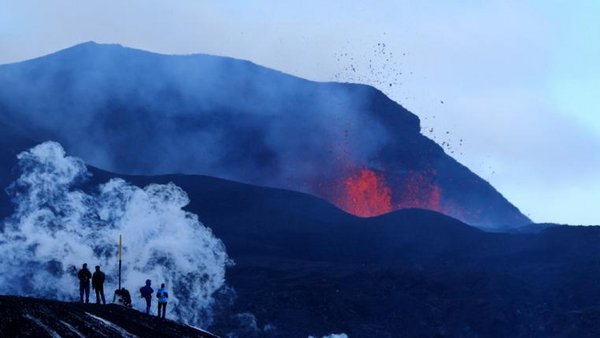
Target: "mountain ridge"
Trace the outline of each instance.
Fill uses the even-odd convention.
[[[118,173],[151,175],[172,173],[201,174],[264,186],[284,188],[318,195],[354,214],[372,216],[403,208],[421,208],[435,210],[478,226],[498,229],[530,223],[529,219],[489,184],[444,152],[440,146],[420,133],[419,118],[374,88],[366,85],[311,81],[236,59],[198,54],[179,56],[162,55],[114,45],[87,43],[32,60],[0,66],[0,121],[7,121],[23,130],[29,138],[38,141],[54,139],[91,165]],[[366,184],[379,203],[366,196],[354,196],[357,186]]]

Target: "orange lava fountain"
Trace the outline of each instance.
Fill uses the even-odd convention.
[[[388,184],[383,174],[367,168],[363,168],[358,171],[345,177],[341,183],[340,193],[334,199],[337,206],[356,216],[365,217],[373,217],[399,209],[412,208],[421,208],[451,214],[442,205],[442,192],[435,179],[437,173],[433,170],[419,172],[415,171],[408,171],[400,182],[392,188]]]
[[[391,192],[390,188],[386,185],[383,175],[379,175],[370,169],[362,168],[358,174],[347,177],[344,182],[345,193],[338,202],[339,206],[352,214],[363,217],[370,217],[387,213],[393,210],[392,203]]]

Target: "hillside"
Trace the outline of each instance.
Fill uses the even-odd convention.
[[[342,331],[352,337],[375,336],[379,337],[414,336],[592,336],[600,334],[600,328],[593,319],[600,311],[600,289],[595,281],[600,274],[599,227],[532,226],[537,233],[488,233],[436,212],[416,209],[402,210],[372,218],[361,218],[345,213],[326,201],[304,193],[244,184],[205,176],[183,175],[149,176],[122,176],[92,168],[92,177],[81,189],[89,190],[113,177],[120,177],[137,185],[174,182],[189,194],[191,201],[186,209],[196,214],[224,244],[228,254],[236,263],[226,271],[227,288],[217,294],[213,325],[207,329],[222,336],[234,333],[241,337],[295,337],[320,336]],[[173,288],[173,296],[189,297],[185,288]],[[144,217],[139,220],[139,235],[146,230]],[[137,239],[126,237],[126,245]],[[132,263],[125,259],[124,264],[128,269]],[[12,268],[30,269],[27,265]],[[6,270],[7,275],[16,271]]]
[[[224,335],[237,323],[230,318],[232,313],[249,313],[256,317],[258,329],[255,336],[261,336],[263,327],[271,327],[282,338],[344,332],[352,337],[375,336],[379,337],[414,336],[486,336],[490,337],[517,336],[593,336],[600,333],[600,327],[590,321],[600,312],[600,287],[594,282],[600,273],[600,250],[597,245],[600,234],[599,227],[570,227],[546,225],[537,229],[538,233],[490,233],[482,231],[440,214],[424,210],[404,210],[373,218],[365,219],[346,214],[325,201],[300,193],[241,184],[208,177],[173,175],[149,177],[125,177],[140,186],[150,182],[174,182],[196,197],[187,208],[199,216],[225,244],[236,265],[228,270],[228,283],[236,290],[235,302],[218,316],[213,331]]]
[[[154,336],[167,337],[182,337],[215,338],[218,337],[205,331],[181,324],[168,319],[162,320],[122,306],[113,304],[105,305],[70,303],[24,297],[0,296],[0,337],[52,337],[87,337],[91,338],[100,337],[150,337]]]
[[[0,122],[18,129],[28,139],[36,141],[55,140],[64,145],[68,152],[84,159],[87,164],[116,173],[137,175],[180,174],[200,174],[253,184],[305,192],[321,197],[357,216],[374,216],[404,208],[421,208],[437,211],[477,226],[500,229],[530,223],[525,216],[490,185],[445,153],[441,147],[420,133],[420,123],[417,117],[372,87],[354,84],[312,82],[240,60],[206,55],[168,56],[112,45],[85,43],[50,55],[19,63],[0,66]]]

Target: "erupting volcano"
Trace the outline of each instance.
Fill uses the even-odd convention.
[[[435,170],[421,172],[409,171],[402,178],[388,179],[382,174],[367,168],[363,168],[354,172],[343,179],[341,191],[335,201],[338,206],[351,214],[362,217],[373,217],[399,209],[412,208],[419,208],[432,210],[449,214],[453,214],[455,210],[446,210],[441,203],[441,188],[435,183]]]
[[[374,216],[404,208],[420,208],[439,211],[473,225],[491,227],[526,224],[531,221],[486,182],[445,153],[444,148],[422,134],[419,118],[375,88],[358,84],[313,82],[261,67],[246,61],[206,55],[171,56],[155,54],[114,45],[85,43],[41,58],[0,67],[0,121],[19,131],[32,141],[55,140],[90,165],[109,171],[133,175],[161,175],[175,173],[213,176],[256,185],[295,190],[319,196],[358,216]]]

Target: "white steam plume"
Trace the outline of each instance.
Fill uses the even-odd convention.
[[[134,305],[143,308],[138,291],[146,279],[151,279],[156,290],[161,283],[165,283],[170,293],[169,315],[185,322],[196,325],[209,325],[211,320],[211,308],[214,302],[213,294],[225,284],[225,267],[231,263],[220,240],[191,213],[181,209],[189,203],[188,195],[180,188],[171,183],[166,185],[150,184],[142,189],[117,178],[85,192],[79,188],[90,175],[82,160],[67,155],[59,143],[46,142],[18,155],[21,175],[7,190],[15,203],[15,213],[4,222],[4,231],[0,233],[0,293],[52,298],[63,300],[79,300],[78,282],[73,267],[80,268],[85,261],[93,272],[94,265],[100,265],[108,277],[104,287],[107,298],[112,299],[112,292],[117,286],[117,252],[119,234],[124,235],[122,284],[131,291]]]

